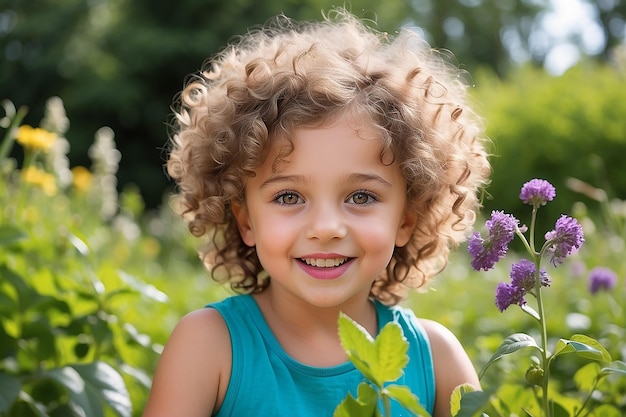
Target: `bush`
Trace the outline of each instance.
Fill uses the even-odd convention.
[[[199,265],[193,270],[188,265],[194,265],[181,222],[175,222],[168,209],[161,215],[143,213],[143,202],[137,190],[130,186],[118,196],[115,179],[119,157],[110,128],[99,129],[90,150],[92,168],[70,167],[66,156],[70,144],[63,136],[68,123],[61,100],[53,97],[48,103],[46,115],[39,128],[18,126],[26,110],[15,111],[10,102],[3,102],[7,116],[0,121],[6,130],[0,148],[0,390],[0,414],[13,417],[32,416],[96,416],[109,415],[128,416],[140,414],[151,383],[151,375],[163,343],[182,310],[189,309],[189,305],[176,306],[152,284],[156,282],[168,290],[179,282],[173,278],[169,286],[164,276],[175,276],[174,269],[190,282],[200,269]],[[17,141],[23,155],[22,163],[7,157]],[[198,297],[190,297],[189,302],[199,306]]]
[[[626,126],[623,121],[626,110],[626,77],[615,68],[602,64],[582,63],[556,78],[538,69],[526,67],[513,72],[504,81],[487,74],[478,74],[474,96],[486,120],[488,133],[493,142],[492,153],[493,177],[488,192],[493,198],[484,200],[485,212],[500,208],[508,212],[519,212],[522,208],[521,202],[511,190],[519,187],[530,177],[543,178],[553,183],[560,191],[554,206],[545,208],[543,228],[549,227],[562,213],[570,211],[574,202],[582,198],[578,193],[568,188],[567,178],[574,177],[603,189],[611,196],[626,196],[626,171],[622,169],[622,159],[626,152]]]

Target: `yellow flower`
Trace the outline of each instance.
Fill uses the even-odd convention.
[[[41,188],[47,195],[52,196],[56,194],[57,190],[56,178],[53,175],[35,167],[28,167],[22,171],[22,177],[25,182],[32,184]]]
[[[45,151],[50,149],[57,137],[55,133],[39,128],[34,128],[28,125],[23,125],[18,128],[16,137],[16,141],[26,148]]]
[[[71,169],[73,177],[73,186],[80,192],[84,192],[88,191],[91,185],[93,180],[93,176],[91,172],[86,168],[82,166],[77,166]]]

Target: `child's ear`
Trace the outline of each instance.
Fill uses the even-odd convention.
[[[252,227],[245,204],[239,204],[231,203],[231,210],[235,218],[239,231],[241,237],[245,244],[251,247],[255,246],[255,240],[254,233]]]
[[[407,207],[404,212],[403,217],[398,229],[396,236],[396,240],[395,245],[398,247],[402,247],[406,245],[409,241],[415,229],[417,221],[418,215],[416,211],[411,207]]]

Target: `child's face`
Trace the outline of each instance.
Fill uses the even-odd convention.
[[[373,281],[388,264],[395,246],[402,246],[407,243],[414,228],[416,215],[407,210],[406,183],[397,164],[386,165],[381,162],[382,143],[370,134],[361,136],[344,120],[316,128],[296,128],[292,138],[294,148],[279,171],[273,170],[273,163],[284,141],[274,140],[269,156],[256,175],[247,181],[244,207],[233,207],[244,243],[255,246],[262,265],[271,278],[270,291],[280,292],[281,296],[295,297],[317,306],[338,306],[350,301],[366,299]]]

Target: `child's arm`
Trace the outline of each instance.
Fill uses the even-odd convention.
[[[179,416],[192,417],[210,417],[219,406],[225,394],[229,379],[232,359],[229,332],[221,316],[216,310],[207,308],[189,314],[183,318],[173,331],[160,359],[153,381],[151,393],[143,417]]]
[[[466,383],[473,385],[476,389],[480,389],[480,383],[475,369],[463,347],[455,336],[449,330],[439,323],[430,320],[422,319],[421,322],[427,332],[430,342],[433,358],[433,363],[435,372],[436,388],[436,397],[433,417],[450,417],[450,398],[453,391],[456,386]]]

